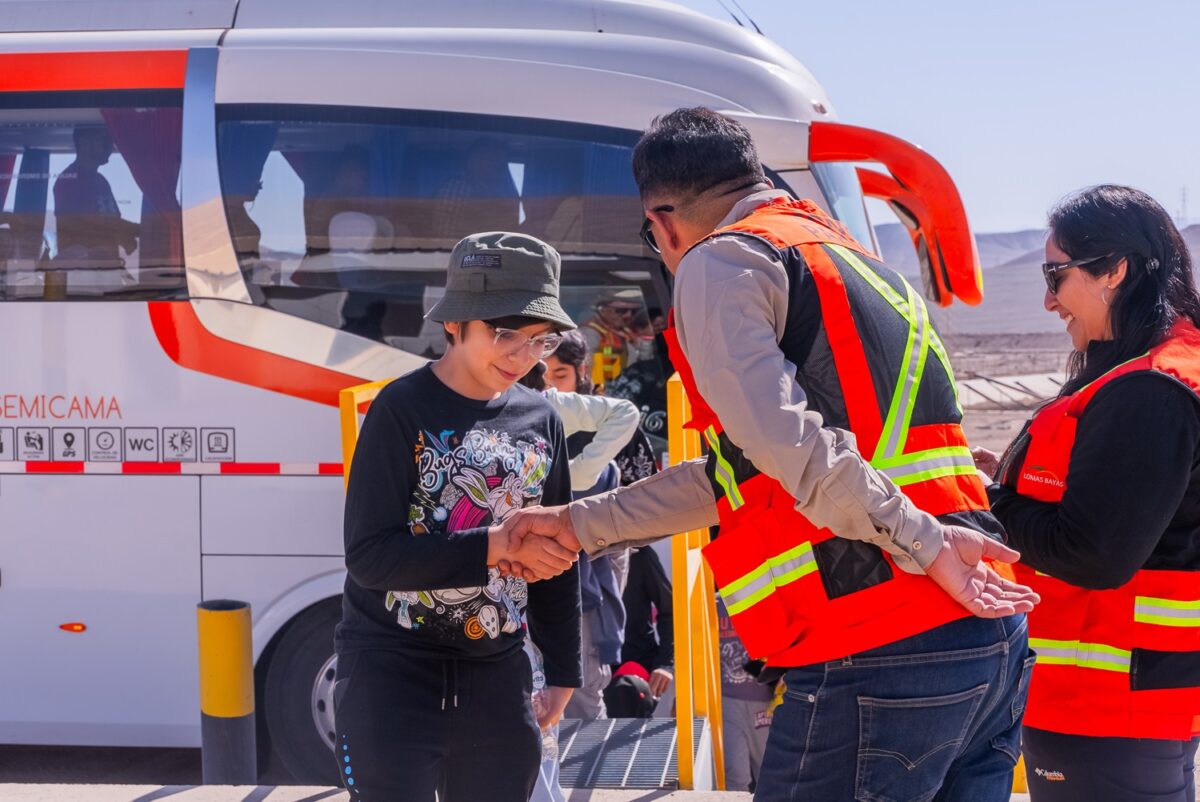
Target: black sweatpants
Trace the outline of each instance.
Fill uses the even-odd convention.
[[[540,766],[541,737],[531,705],[532,675],[528,656],[521,650],[497,662],[430,659],[383,651],[358,651],[339,656],[334,696],[337,734],[336,757],[342,781],[354,802],[433,802],[436,790],[440,802],[527,802],[533,790]]]
[[[1195,756],[1200,738],[1187,741],[1077,736],[1024,727],[1022,733],[1022,747],[1032,802],[1195,802]]]

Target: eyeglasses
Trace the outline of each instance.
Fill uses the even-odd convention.
[[[518,331],[494,326],[487,324],[494,332],[494,345],[506,356],[516,355],[524,349],[532,357],[543,359],[553,355],[564,339],[560,333],[550,333],[531,338]]]
[[[640,232],[640,236],[643,241],[650,250],[657,255],[661,255],[661,250],[655,239],[651,228],[652,222],[650,218],[645,217]],[[671,205],[662,205],[652,209],[651,211],[661,213],[675,212],[675,207]]]
[[[1047,286],[1051,294],[1056,294],[1059,281],[1058,273],[1070,269],[1083,266],[1112,258],[1114,253],[1100,256],[1077,259],[1062,263],[1042,263],[1042,270]]]

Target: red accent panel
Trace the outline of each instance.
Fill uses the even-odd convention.
[[[281,473],[280,467],[280,463],[221,463],[221,474],[260,474],[277,475]]]
[[[142,51],[40,53],[18,53],[0,54],[0,91],[49,91],[147,89],[181,89],[184,85],[187,57],[187,50],[146,50]]]
[[[210,375],[337,408],[339,390],[362,383],[367,379],[319,367],[220,338],[206,329],[200,321],[190,303],[158,301],[148,303],[151,322],[160,344],[169,357],[182,367]]]
[[[319,463],[319,475],[336,475],[341,476],[343,473],[343,463]]]
[[[122,464],[122,473],[134,475],[151,475],[168,474],[173,475],[182,473],[182,467],[180,463],[144,462],[145,463],[133,462],[126,462]]]
[[[829,122],[812,122],[809,131],[809,159],[813,162],[855,162],[870,161],[884,164],[903,188],[920,198],[924,202],[943,257],[952,293],[968,304],[979,304],[982,299],[982,278],[974,239],[971,233],[963,204],[953,180],[939,162],[923,150],[899,138],[869,129]]]
[[[84,471],[84,463],[81,461],[27,461],[25,464],[26,473],[63,474],[82,474]]]

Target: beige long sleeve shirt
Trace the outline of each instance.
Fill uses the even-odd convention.
[[[685,256],[676,273],[673,307],[680,344],[694,375],[698,390],[720,419],[727,435],[762,472],[779,481],[796,501],[796,509],[816,525],[828,528],[841,537],[873,543],[892,554],[901,568],[917,574],[934,559],[944,542],[940,525],[932,516],[916,508],[888,478],[868,465],[856,449],[852,432],[825,426],[819,413],[808,408],[806,395],[796,381],[796,367],[785,358],[778,344],[786,321],[789,292],[786,269],[767,245],[739,237],[719,237],[698,245]],[[682,463],[633,485],[571,503],[571,518],[579,540],[588,554],[649,542],[673,534],[716,524],[716,501],[701,459]],[[735,206],[721,227],[737,222],[765,202],[787,194],[772,189],[747,196]]]

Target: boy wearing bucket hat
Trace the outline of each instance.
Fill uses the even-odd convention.
[[[568,459],[561,423],[541,394],[515,384],[540,359],[555,351],[563,330],[575,328],[558,301],[560,257],[550,245],[521,234],[494,232],[465,237],[452,251],[445,294],[427,316],[443,324],[449,345],[443,357],[390,383],[377,397],[365,419],[352,465],[345,507],[346,578],[342,620],[335,633],[338,659],[335,695],[338,770],[351,798],[425,800],[528,800],[538,774],[542,728],[556,722],[573,688],[580,685],[580,594],[575,555],[547,538],[528,541],[513,555],[499,523],[522,506],[570,501]],[[549,708],[536,718],[530,703],[531,673],[524,650],[523,612],[527,614],[529,633],[544,655]],[[502,559],[517,559],[544,580],[528,586],[523,579],[501,576],[495,566]]]

